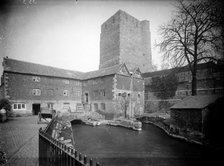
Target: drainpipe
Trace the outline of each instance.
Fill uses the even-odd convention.
[[[133,74],[131,74],[131,78],[130,91],[130,105],[131,119],[133,117],[132,112],[132,100],[133,86]]]

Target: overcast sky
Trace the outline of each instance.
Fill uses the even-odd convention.
[[[78,0],[78,2],[70,0],[58,2],[60,0],[35,0],[36,4],[28,6],[22,3],[23,0],[14,0],[18,3],[9,5],[0,12],[0,62],[2,62],[3,56],[7,56],[11,58],[46,65],[62,68],[85,72],[95,70],[97,70],[99,66],[100,46],[100,38],[101,24],[114,14],[120,9],[140,20],[150,20],[150,25],[152,48],[152,55],[153,63],[160,67],[161,57],[159,53],[159,49],[154,47],[154,43],[159,41],[160,37],[158,31],[159,25],[167,22],[170,18],[173,10],[172,1],[166,0],[151,0],[145,1],[141,0],[131,1],[101,1],[88,1]],[[0,73],[2,73],[2,68],[0,68]]]

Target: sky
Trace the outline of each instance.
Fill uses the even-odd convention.
[[[3,57],[7,56],[14,59],[41,64],[61,68],[78,71],[85,72],[96,70],[99,68],[100,46],[100,39],[101,25],[109,18],[113,15],[120,9],[125,11],[139,20],[149,20],[150,22],[152,57],[153,63],[158,66],[158,70],[161,65],[161,53],[159,52],[159,48],[155,47],[155,43],[161,40],[158,30],[160,25],[164,24],[171,18],[173,9],[173,1],[165,0],[150,0],[146,1],[142,0],[137,0],[133,1],[129,0],[113,0],[109,1],[101,0],[92,0],[88,1],[80,0],[32,0],[35,4],[28,5],[29,0],[15,0],[17,3],[7,4],[5,8],[0,8],[0,36],[0,62],[2,62]],[[2,65],[0,68],[0,73],[2,73]]]

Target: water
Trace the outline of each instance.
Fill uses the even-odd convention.
[[[205,163],[208,155],[206,150],[199,145],[195,145],[176,139],[170,137],[164,132],[160,129],[152,125],[148,124],[143,124],[143,130],[139,132],[133,130],[120,127],[116,127],[104,125],[98,126],[96,127],[78,124],[73,125],[73,130],[75,142],[75,146],[78,151],[86,155],[99,161],[101,165],[110,166],[125,166],[154,165],[175,166],[200,165],[203,163]]]

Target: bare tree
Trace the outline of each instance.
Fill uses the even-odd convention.
[[[215,61],[218,59],[217,55],[217,50],[220,50],[222,45],[221,43],[222,41],[220,37],[221,30],[217,22],[212,21],[212,3],[208,1],[196,0],[198,1],[190,1],[178,0],[176,6],[177,11],[175,15],[167,24],[160,27],[160,31],[163,39],[163,41],[157,45],[160,46],[160,50],[164,53],[163,56],[163,61],[168,61],[173,67],[177,67],[181,66],[188,65],[190,70],[192,74],[192,95],[197,95],[197,66],[199,62]]]

